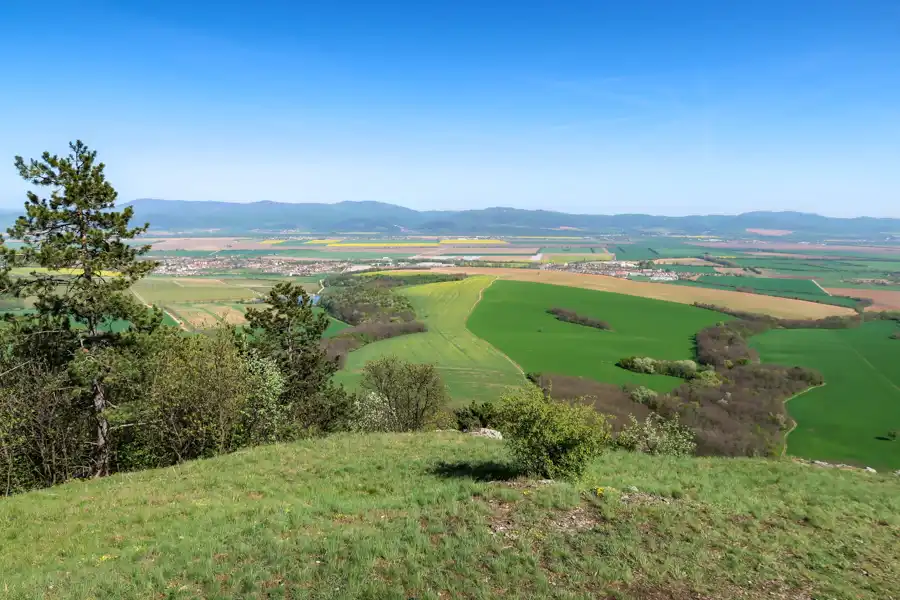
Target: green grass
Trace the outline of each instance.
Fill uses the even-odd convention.
[[[505,387],[520,384],[525,380],[516,367],[501,353],[466,329],[466,320],[483,289],[491,283],[491,278],[480,276],[457,281],[429,284],[405,288],[401,292],[409,298],[416,312],[417,318],[429,326],[427,332],[402,336],[369,344],[349,354],[345,368],[337,374],[336,380],[351,387],[356,387],[363,367],[367,361],[392,354],[414,362],[435,362],[448,386],[454,405],[465,404],[472,400],[487,401],[496,399]]]
[[[881,468],[900,469],[900,441],[891,442],[877,439],[892,430],[900,430],[900,341],[888,338],[898,328],[894,322],[881,321],[863,324],[860,328],[837,330],[776,330],[751,338],[751,345],[757,349],[765,362],[805,366],[817,369],[824,375],[826,385],[808,392],[788,402],[788,411],[799,425],[788,437],[788,452],[793,455],[836,462],[845,462]]]
[[[612,293],[544,284],[500,280],[487,289],[468,322],[471,331],[491,343],[519,363],[526,372],[547,372],[586,377],[599,381],[619,384],[632,383],[648,386],[659,391],[668,391],[682,382],[677,378],[638,374],[618,368],[615,364],[621,358],[636,355],[674,360],[693,358],[693,336],[701,329],[722,320],[721,314],[687,305]],[[604,331],[558,320],[545,312],[555,306],[608,322],[614,331]]]
[[[580,485],[512,479],[502,443],[448,432],[407,435],[338,436],[295,444],[263,447],[175,467],[71,484],[0,500],[0,571],[5,599],[277,598],[356,599],[522,598],[639,600],[705,598],[853,598],[885,600],[895,594],[900,553],[900,478],[806,467],[785,460],[737,459],[671,459],[613,451],[595,462]],[[591,492],[599,486],[606,490],[600,499]],[[641,494],[625,497],[633,485]]]

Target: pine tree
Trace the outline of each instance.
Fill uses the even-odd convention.
[[[67,361],[76,379],[81,378],[86,398],[85,408],[93,412],[97,427],[93,471],[95,475],[107,475],[110,461],[107,412],[109,403],[105,393],[103,351],[122,342],[125,334],[112,331],[111,324],[116,321],[128,321],[132,330],[150,331],[161,323],[161,314],[158,310],[149,311],[128,292],[131,285],[154,269],[155,262],[140,259],[151,247],[130,245],[126,242],[146,231],[149,225],[131,227],[132,207],[115,211],[117,192],[106,180],[103,163],[97,162],[95,153],[79,140],[69,145],[70,155],[62,157],[45,152],[40,159],[27,162],[18,155],[14,162],[21,177],[38,188],[50,188],[49,198],[28,191],[24,214],[7,230],[8,238],[21,242],[21,247],[8,247],[0,235],[0,291],[18,298],[34,298],[35,314],[18,317],[15,326],[29,342],[23,346],[55,362]],[[23,276],[12,272],[24,268],[32,268]]]

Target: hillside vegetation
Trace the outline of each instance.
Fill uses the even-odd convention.
[[[506,463],[502,442],[449,433],[354,436],[346,435],[288,445],[268,446],[169,468],[65,485],[0,501],[0,574],[6,598],[420,598],[618,598],[625,599],[750,598],[888,598],[897,591],[896,567],[900,562],[900,482],[898,478],[815,468],[784,461],[650,457],[632,453],[608,452],[591,467],[582,485],[520,480]]]
[[[492,278],[482,276],[456,281],[418,285],[403,289],[398,292],[408,299],[418,318],[427,325],[429,331],[376,342],[349,353],[344,369],[337,374],[337,380],[355,388],[366,361],[391,354],[413,361],[435,363],[449,389],[450,394],[456,404],[464,404],[471,400],[490,401],[495,400],[506,386],[524,384],[524,376],[510,360],[484,340],[477,337],[466,328],[466,320],[478,301],[483,290],[491,284]]]

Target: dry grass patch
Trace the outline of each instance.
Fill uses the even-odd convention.
[[[873,304],[865,309],[868,311],[883,311],[900,310],[900,291],[838,288],[827,288],[826,291],[832,295],[856,298],[863,298],[872,300]]]

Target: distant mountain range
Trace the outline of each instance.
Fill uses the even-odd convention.
[[[877,238],[900,234],[900,219],[862,217],[849,219],[824,217],[819,215],[795,212],[752,212],[736,215],[705,215],[673,217],[638,214],[594,215],[497,207],[475,210],[449,211],[419,211],[387,203],[370,201],[329,203],[280,203],[268,201],[241,203],[147,199],[139,199],[129,203],[134,209],[137,222],[150,222],[151,230],[184,233],[216,230],[220,233],[241,234],[257,231],[305,231],[319,233],[348,232],[376,232],[382,234],[420,233],[425,234],[493,234],[524,235],[534,234],[559,235],[585,233],[666,233],[726,235],[745,234],[748,229],[792,231],[798,234]],[[10,223],[19,212],[3,211],[0,215],[0,225]]]

